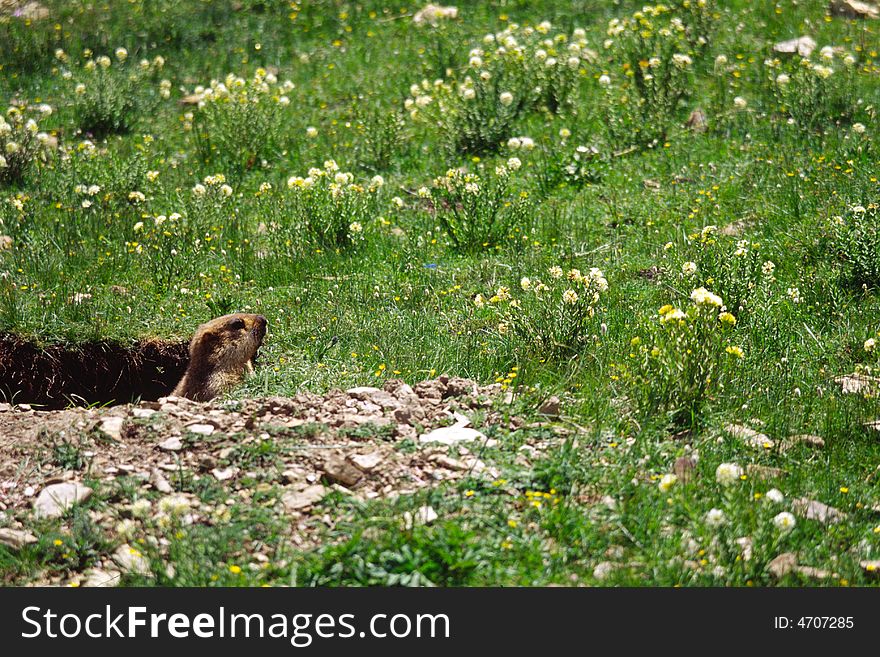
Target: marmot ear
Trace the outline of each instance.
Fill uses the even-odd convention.
[[[212,352],[214,345],[219,341],[219,336],[213,331],[206,331],[193,337],[190,347],[191,352],[203,351],[207,350]]]

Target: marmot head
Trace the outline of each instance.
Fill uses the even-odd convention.
[[[199,326],[190,342],[190,362],[209,372],[242,372],[253,368],[253,361],[267,332],[268,323],[264,315],[236,313],[219,317]]]

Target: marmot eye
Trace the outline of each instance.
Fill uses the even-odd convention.
[[[231,329],[236,330],[242,330],[246,328],[244,320],[240,318],[236,318],[231,321],[229,325]]]

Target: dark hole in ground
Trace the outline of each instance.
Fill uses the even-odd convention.
[[[58,343],[42,346],[13,335],[0,335],[0,400],[16,404],[27,403],[49,409],[57,409],[75,405],[126,403],[136,400],[155,400],[170,393],[184,373],[188,360],[188,343],[147,340],[131,345],[110,341],[95,341],[73,344]]]

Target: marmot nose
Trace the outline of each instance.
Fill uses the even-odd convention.
[[[268,320],[264,316],[260,315],[254,315],[254,328],[261,336],[265,336],[267,332],[268,326]]]

